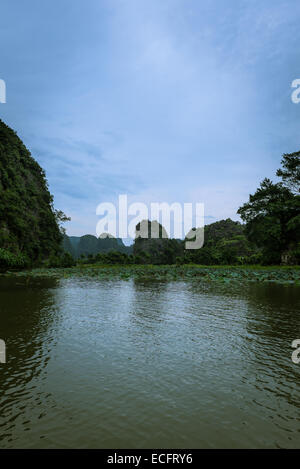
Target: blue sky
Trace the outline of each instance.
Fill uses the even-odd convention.
[[[300,106],[291,102],[291,82],[300,76],[300,2],[296,0],[230,0],[62,0],[2,0],[0,20],[0,78],[7,82],[7,104],[0,104],[0,117],[18,133],[46,173],[56,206],[73,218],[66,228],[69,235],[95,234],[97,220],[95,207],[102,202],[116,202],[119,194],[128,194],[129,202],[204,202],[207,223],[229,217],[237,219],[236,211],[265,176],[273,178],[282,154],[299,150],[300,124]]]

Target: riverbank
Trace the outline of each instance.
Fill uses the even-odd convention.
[[[89,277],[105,279],[120,279],[127,280],[131,279],[160,280],[189,280],[213,282],[225,283],[232,282],[254,282],[271,283],[300,286],[300,266],[211,266],[189,265],[172,266],[166,265],[106,265],[89,264],[68,268],[60,268],[48,269],[42,268],[18,272],[7,272],[1,275],[5,277],[9,276],[35,278],[40,277],[70,278],[75,277]]]

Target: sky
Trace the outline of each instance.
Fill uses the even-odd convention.
[[[66,226],[68,235],[96,234],[97,217],[95,208],[102,202],[117,203],[119,194],[127,194],[129,202],[204,203],[206,224],[228,218],[238,220],[237,210],[256,189],[265,176],[273,180],[283,154],[300,150],[300,104],[294,104],[291,99],[293,80],[300,78],[300,2],[296,0],[230,0],[56,0],[1,0],[0,29],[0,79],[5,80],[7,91],[6,104],[0,104],[0,118],[15,130],[45,171],[56,208],[64,211],[72,220]]]

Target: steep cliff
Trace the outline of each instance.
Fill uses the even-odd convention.
[[[49,191],[44,171],[34,159],[15,132],[0,120],[0,267],[10,266],[15,262],[16,264],[35,263],[59,252],[62,238],[53,207],[53,199]]]

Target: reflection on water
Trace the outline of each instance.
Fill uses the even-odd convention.
[[[299,366],[291,361],[291,341],[300,337],[300,288],[274,285],[250,285],[243,288],[178,282],[104,281],[75,279],[22,281],[1,278],[0,283],[0,337],[7,343],[7,363],[0,366],[0,447],[64,448],[217,447],[299,447]]]

